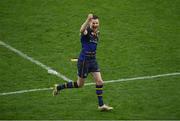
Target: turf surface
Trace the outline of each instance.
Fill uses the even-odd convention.
[[[70,62],[70,59],[78,56],[80,50],[79,33],[79,28],[86,18],[87,14],[91,12],[100,16],[100,26],[101,35],[97,54],[99,63],[104,81],[151,75],[176,72],[180,71],[180,36],[179,23],[180,17],[179,0],[110,0],[53,0],[0,0],[0,40],[3,41],[17,49],[62,73],[69,78],[75,80],[76,78],[76,63]],[[171,77],[165,77],[147,80],[137,80],[125,82],[105,84],[105,88],[104,99],[107,104],[111,105],[115,108],[113,111],[104,113],[97,110],[97,100],[94,86],[87,86],[81,89],[66,90],[59,96],[53,98],[50,91],[43,91],[12,95],[0,96],[0,119],[76,119],[92,119],[96,120],[101,119],[180,119],[180,93],[179,89],[180,85],[180,76],[173,76]],[[49,87],[58,82],[63,83],[64,81],[55,76],[47,74],[47,71],[25,59],[0,45],[0,93],[21,90]],[[87,82],[93,82],[89,75]]]

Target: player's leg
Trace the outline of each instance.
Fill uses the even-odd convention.
[[[102,98],[103,92],[103,82],[100,72],[92,72],[93,77],[96,83],[96,93],[98,98],[98,102],[99,106],[100,106],[104,105],[103,100],[103,96]]]
[[[102,111],[112,110],[114,108],[109,106],[108,106],[104,104],[103,99],[103,81],[101,75],[101,73],[99,72],[92,72],[93,77],[96,83],[96,95],[97,93],[99,107],[98,108]]]
[[[73,82],[67,82],[63,84],[55,84],[54,90],[53,91],[53,95],[57,95],[61,90],[69,88],[76,88],[83,87],[85,79],[86,78],[88,74],[87,65],[85,61],[78,61],[77,65],[78,69],[78,77],[77,81]]]
[[[55,84],[54,90],[53,93],[54,96],[58,94],[61,90],[69,88],[78,88],[83,87],[85,79],[83,78],[78,77],[77,81],[73,82],[69,82],[62,84]]]
[[[78,78],[77,83],[78,87],[83,87],[84,86],[85,78],[82,78],[78,76]]]

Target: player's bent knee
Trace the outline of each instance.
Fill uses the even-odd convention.
[[[77,82],[79,88],[83,87],[84,86],[84,82],[85,80],[81,78],[79,78]]]
[[[80,88],[84,86],[84,83],[78,83],[78,87]]]

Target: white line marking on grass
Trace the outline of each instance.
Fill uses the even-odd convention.
[[[104,81],[104,83],[108,83],[119,82],[125,81],[138,80],[150,79],[163,77],[172,76],[180,75],[180,72],[176,72],[174,73],[160,74],[159,75],[147,76],[138,77],[132,78],[125,78],[116,80]],[[93,85],[96,83],[86,83],[88,84],[84,84],[87,85]]]
[[[23,90],[13,92],[1,93],[0,92],[0,96],[7,95],[17,94],[29,92],[42,91],[48,90],[52,90],[54,88],[40,88],[42,89],[37,89]]]
[[[138,77],[132,78],[128,78],[120,79],[116,80],[104,81],[104,83],[109,83],[120,82],[127,81],[138,80],[151,79],[163,77],[174,76],[180,75],[180,72],[176,72],[174,73],[170,73],[157,75],[149,76]],[[54,88],[41,88],[39,89],[22,90],[20,91],[10,92],[0,93],[0,96],[7,95],[17,94],[29,92],[42,91],[47,90],[51,90]],[[94,85],[96,84],[94,83],[89,83],[85,84],[85,86]]]
[[[69,82],[67,81],[71,81],[71,80],[59,72],[58,72],[50,67],[49,67],[46,65],[45,65],[37,60],[36,60],[31,57],[30,57],[22,52],[9,45],[4,42],[0,40],[0,45],[1,45],[14,52],[25,59],[26,59],[32,62],[33,63],[34,63],[39,66],[48,71],[49,74],[55,75],[60,78],[61,78],[66,81]]]

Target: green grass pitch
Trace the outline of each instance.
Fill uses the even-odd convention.
[[[97,14],[100,18],[100,28],[101,34],[97,52],[97,56],[101,71],[104,81],[115,80],[123,78],[129,78],[154,75],[169,73],[180,72],[180,15],[179,0],[0,0],[0,40],[8,44],[48,66],[49,66],[60,72],[72,80],[76,80],[76,63],[70,61],[70,59],[78,56],[80,50],[79,29],[82,24],[90,12]],[[104,87],[104,102],[114,107],[114,110],[110,112],[101,112],[97,110],[97,99],[94,85],[86,86],[80,89],[64,90],[60,96],[53,97],[50,90],[0,96],[0,119],[11,119],[15,120],[22,119],[60,119],[75,120],[88,119],[94,120],[107,119],[111,120],[126,119],[180,119],[180,75],[150,79],[138,80],[114,83],[107,83]],[[49,75],[46,70],[23,58],[6,48],[0,45],[0,93],[40,88],[49,88],[55,83],[63,83],[63,80],[53,75]],[[90,74],[86,82],[87,83],[93,82],[92,78]]]

